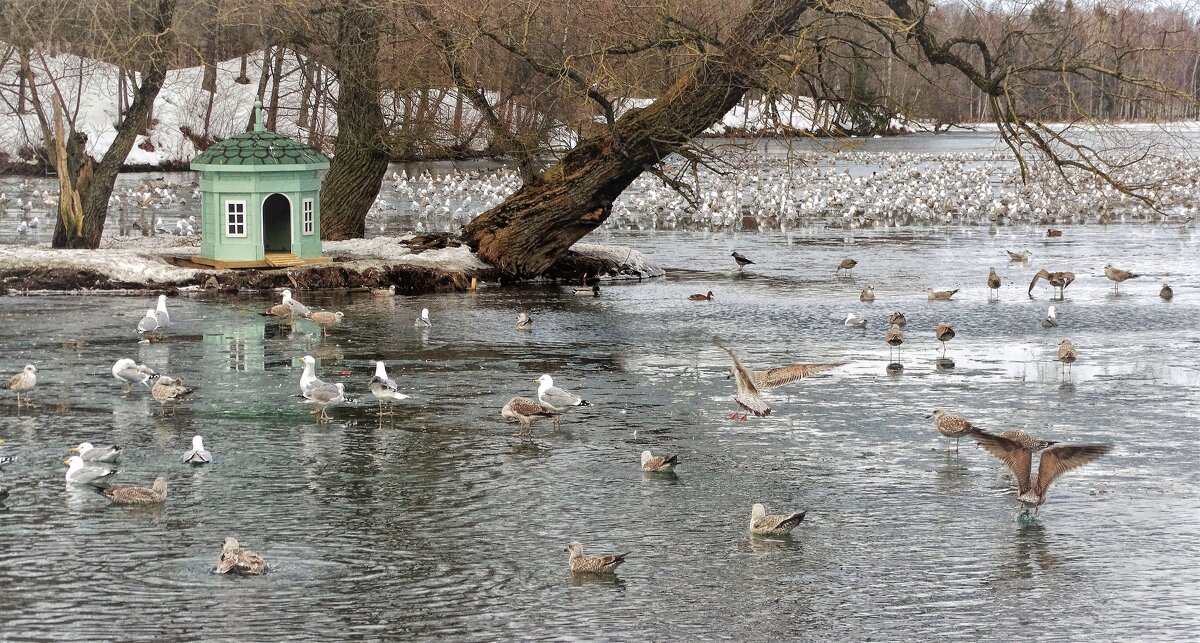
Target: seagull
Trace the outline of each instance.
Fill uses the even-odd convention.
[[[421,311],[420,317],[414,321],[414,327],[431,327],[431,322],[429,316],[429,312],[427,308],[423,308]]]
[[[167,496],[166,478],[162,477],[157,477],[150,488],[130,486],[126,487],[107,487],[98,491],[115,504],[122,504],[145,505],[164,503]]]
[[[937,430],[944,436],[948,438],[947,446],[945,451],[949,451],[949,439],[955,439],[955,451],[958,452],[958,441],[974,429],[973,425],[970,421],[959,415],[947,413],[938,409],[925,417],[928,418],[934,418]]]
[[[164,294],[158,296],[157,306],[155,310],[155,316],[158,323],[158,326],[164,328],[170,325],[170,317],[166,305],[167,296]]]
[[[193,393],[193,389],[186,388],[183,384],[183,379],[164,376],[158,376],[155,380],[154,384],[151,389],[151,394],[154,399],[159,402],[161,407],[165,410],[165,406],[168,402],[177,401]]]
[[[1140,276],[1132,272],[1114,267],[1110,264],[1107,264],[1104,269],[1104,273],[1107,278],[1114,282],[1114,290],[1118,287],[1120,283],[1130,279],[1138,278]]]
[[[1061,341],[1057,350],[1057,360],[1064,364],[1064,375],[1069,375],[1071,365],[1076,361],[1077,355],[1076,349],[1070,339],[1065,339]]]
[[[510,420],[516,420],[526,427],[530,425],[533,418],[538,417],[549,417],[556,425],[559,421],[559,410],[552,406],[523,396],[517,396],[510,399],[503,407],[501,411],[501,416]]]
[[[80,455],[74,455],[62,462],[69,467],[64,475],[67,482],[81,484],[91,484],[102,480],[115,474],[117,470],[96,464],[85,464]]]
[[[158,319],[154,309],[148,309],[145,316],[141,319],[137,325],[137,331],[139,335],[143,335],[147,333],[153,334],[159,327]]]
[[[851,270],[857,265],[857,261],[851,258],[843,258],[835,271],[835,275],[840,273],[841,270]]]
[[[532,319],[522,312],[518,314],[516,329],[521,330],[531,330],[533,325]]]
[[[228,537],[224,540],[216,571],[220,574],[253,575],[260,575],[264,573],[266,568],[264,560],[255,552],[242,548],[236,539]]]
[[[1001,286],[1001,280],[994,267],[990,267],[989,270],[989,274],[987,280],[987,284],[989,288],[989,298],[990,300],[994,294],[998,299],[999,293],[999,289]]]
[[[315,374],[315,358],[306,355],[298,359],[304,364],[304,368],[300,380],[301,397],[310,389],[319,386],[324,386],[325,382],[317,378]]]
[[[875,294],[872,286],[868,286],[860,292],[860,301],[869,303],[875,301]]]
[[[713,292],[710,290],[705,294],[694,294],[689,296],[688,299],[692,301],[709,301],[713,300],[714,296]]]
[[[924,290],[927,294],[928,300],[932,301],[935,300],[950,300],[958,291],[958,289],[947,291],[937,291],[927,288]]]
[[[942,358],[945,358],[946,343],[955,337],[955,332],[952,326],[945,322],[940,322],[935,331],[935,338],[943,344]]]
[[[212,454],[204,448],[203,439],[199,434],[192,437],[192,447],[180,458],[180,462],[192,464],[207,464],[212,462]]]
[[[1036,516],[1041,504],[1045,502],[1048,490],[1053,481],[1066,472],[1084,465],[1111,451],[1111,444],[1067,444],[1052,446],[1041,452],[1036,480],[1032,476],[1032,455],[1037,446],[1031,437],[1021,432],[1008,432],[998,435],[976,430],[971,434],[979,444],[1008,468],[1016,479],[1018,487],[1018,499],[1024,507],[1026,516],[1031,508]]]
[[[304,394],[304,403],[310,403],[315,404],[318,410],[317,417],[318,423],[328,422],[331,418],[327,412],[328,408],[350,400],[344,395],[344,383],[325,384],[308,389]]]
[[[893,323],[885,335],[885,341],[890,347],[894,347],[896,350],[896,359],[899,360],[899,349],[904,341],[903,334],[901,330],[900,325]],[[891,359],[891,351],[889,351],[889,359]]]
[[[383,404],[385,400],[389,401],[389,406],[394,406],[394,403],[399,400],[408,399],[408,396],[399,392],[397,383],[388,377],[384,361],[376,361],[376,368],[375,373],[369,384],[369,389],[372,394],[379,402],[379,412],[381,416],[383,412]]]
[[[749,259],[742,255],[738,252],[734,251],[731,255],[739,267],[739,269],[744,269],[745,266],[755,264],[755,262]]]
[[[848,313],[844,321],[845,327],[854,328],[865,329],[867,324],[867,320],[859,317],[854,313]]]
[[[1173,297],[1173,291],[1170,285],[1164,283],[1159,293],[1160,298],[1161,298],[1165,301],[1170,301]]]
[[[586,296],[599,297],[601,292],[598,284],[594,284],[590,286],[578,287],[573,288],[573,293],[577,296]]]
[[[329,312],[325,311],[315,312],[311,311],[303,316],[322,327],[322,335],[327,335],[330,327],[339,325],[344,317],[344,312]]]
[[[1005,250],[1011,262],[1027,262],[1030,256],[1030,252],[1027,249],[1022,252],[1018,253],[1011,251]]]
[[[1034,276],[1029,285],[1028,293],[1031,296],[1032,291],[1039,279],[1046,279],[1052,286],[1059,289],[1060,299],[1065,298],[1065,288],[1069,286],[1075,279],[1075,273],[1067,271],[1048,272],[1046,269],[1040,269]]]
[[[294,314],[293,308],[286,304],[280,303],[272,306],[260,315],[282,318],[292,317]]]
[[[1041,324],[1043,328],[1051,328],[1059,326],[1056,316],[1056,307],[1052,305],[1048,307],[1046,317],[1041,320]]]
[[[720,346],[732,359],[730,374],[735,380],[737,391],[733,398],[739,408],[751,412],[760,417],[770,415],[771,409],[761,397],[750,370],[744,367],[734,352],[726,347]],[[733,419],[739,418],[736,409],[729,417]],[[748,419],[748,414],[742,414],[740,419],[744,421]]]
[[[539,402],[560,409],[573,406],[590,406],[589,402],[563,389],[554,386],[553,378],[547,373],[532,381],[539,383],[537,394]]]
[[[393,297],[396,291],[396,287],[393,283],[386,288],[374,288],[370,291],[373,296],[382,298]]]
[[[577,542],[570,542],[565,551],[569,552],[569,566],[572,573],[609,574],[615,572],[616,568],[624,562],[629,553],[592,557],[583,555],[583,546]]]
[[[132,385],[140,383],[149,388],[153,380],[157,379],[158,375],[149,367],[137,364],[133,359],[123,358],[113,364],[111,371],[115,379],[122,381],[126,386],[123,392],[127,393],[132,390]]]
[[[11,390],[17,394],[17,408],[19,409],[23,404],[27,406],[32,406],[32,403],[26,400],[22,403],[21,394],[30,392],[37,384],[37,368],[32,364],[26,364],[22,371],[12,376],[4,383],[3,388]]]
[[[894,325],[898,326],[902,328],[907,324],[906,317],[901,311],[897,311],[892,313],[889,319],[889,325]]]
[[[289,306],[292,310],[294,315],[303,316],[307,315],[310,311],[308,307],[292,298],[292,294],[290,289],[284,289],[282,295],[282,304]]]
[[[665,473],[669,473],[673,472],[674,466],[679,463],[678,455],[669,455],[653,456],[650,450],[646,450],[641,453],[641,470],[645,472]]]
[[[762,536],[774,536],[779,537],[788,536],[793,529],[801,523],[807,512],[803,511],[787,515],[779,514],[767,514],[763,504],[755,503],[752,507],[750,523],[750,530],[752,534]]]
[[[92,462],[113,463],[117,461],[120,456],[123,448],[117,445],[105,446],[95,446],[89,442],[83,442],[69,450],[73,453],[77,453],[84,462]]]

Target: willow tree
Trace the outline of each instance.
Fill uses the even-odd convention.
[[[580,93],[595,102],[607,125],[582,139],[563,158],[534,177],[502,203],[477,217],[462,229],[463,239],[484,261],[515,277],[533,276],[547,270],[571,245],[607,220],[614,200],[643,172],[655,172],[670,185],[676,182],[656,169],[672,153],[695,159],[689,148],[693,139],[718,121],[752,89],[769,99],[782,80],[806,84],[812,97],[845,103],[845,73],[864,50],[877,60],[886,57],[914,69],[946,67],[959,72],[984,99],[1002,137],[1015,154],[1024,173],[1032,156],[1048,159],[1062,174],[1074,168],[1098,176],[1121,191],[1147,200],[1146,185],[1123,183],[1119,170],[1140,158],[1139,151],[1097,148],[1068,133],[1068,128],[1039,124],[1036,105],[1021,97],[1055,90],[1072,98],[1079,87],[1101,86],[1140,106],[1182,102],[1194,106],[1196,97],[1152,73],[1155,65],[1187,51],[1166,33],[1137,40],[1102,35],[1085,42],[1042,27],[1045,16],[1032,18],[1019,7],[997,7],[1002,14],[991,33],[939,33],[933,3],[928,0],[750,0],[726,28],[704,30],[667,15],[663,20],[675,27],[673,33],[645,42],[599,48],[608,58],[651,49],[687,47],[694,54],[685,71],[648,106],[615,117],[610,96],[603,87],[608,75],[582,72],[588,56],[573,52],[555,60],[534,51],[525,35],[534,19],[510,20],[496,30],[476,19],[479,32],[548,77],[571,79]],[[842,60],[838,76],[814,63],[814,43],[833,41],[821,49],[826,63],[832,54]],[[1097,123],[1082,101],[1072,101],[1067,111],[1075,121]],[[1068,23],[1086,20],[1085,14],[1060,9]],[[1115,50],[1121,54],[1119,66],[1103,64]]]
[[[66,103],[56,83],[40,83],[32,67],[23,60],[21,73],[42,130],[43,146],[48,152],[60,180],[60,205],[52,242],[55,248],[95,248],[99,245],[115,180],[138,136],[146,129],[153,104],[161,89],[176,52],[173,27],[176,0],[136,0],[123,7],[94,3],[67,6],[35,2],[10,4],[5,17],[9,27],[32,48],[53,45],[56,38],[72,37],[83,54],[102,60],[112,61],[137,72],[138,80],[127,108],[117,116],[114,139],[98,161],[87,155],[87,137],[65,125],[58,103]],[[44,97],[38,90],[39,85],[51,87],[52,96]]]

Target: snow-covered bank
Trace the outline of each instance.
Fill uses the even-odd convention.
[[[214,270],[192,264],[186,260],[198,251],[197,239],[164,236],[107,238],[98,250],[55,250],[44,244],[31,247],[0,246],[0,295],[42,291],[170,289],[183,288],[260,289],[287,287],[298,289],[334,289],[397,286],[398,292],[410,294],[467,288],[473,279],[483,282],[499,280],[499,273],[476,257],[466,246],[453,246],[415,252],[402,242],[409,237],[383,237],[325,242],[325,251],[335,262],[284,269]],[[548,278],[578,280],[585,272],[609,280],[639,279],[662,276],[664,271],[635,249],[599,244],[577,244],[548,274]]]

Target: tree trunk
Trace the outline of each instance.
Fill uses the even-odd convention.
[[[116,136],[101,162],[91,165],[86,157],[78,176],[64,177],[74,182],[82,205],[83,215],[82,228],[68,227],[60,216],[56,222],[52,245],[56,248],[98,248],[115,180],[138,135],[149,120],[152,105],[166,79],[169,58],[172,54],[170,31],[176,0],[157,0],[153,26],[158,47],[150,55],[148,65],[142,72],[142,80],[126,113],[116,126]],[[74,174],[70,167],[58,167],[60,173]]]
[[[633,180],[719,120],[750,90],[756,72],[766,63],[779,40],[809,6],[810,0],[755,0],[728,36],[723,51],[706,59],[672,85],[661,97],[644,109],[630,110],[611,127],[585,138],[557,164],[544,170],[537,180],[522,187],[501,204],[477,217],[463,228],[463,239],[482,260],[513,277],[535,276],[550,268],[574,243],[604,222],[610,214],[612,203]]]
[[[333,66],[339,80],[339,91],[336,107],[338,131],[334,146],[334,159],[320,191],[322,239],[359,238],[365,236],[365,218],[377,195],[388,164],[388,151],[380,99],[380,84],[378,62],[378,30],[382,20],[378,9],[367,9],[344,0],[338,26],[338,46],[335,50]]]
[[[279,104],[280,88],[284,56],[284,52],[282,46],[277,52],[273,62],[271,88],[271,98],[269,105],[265,126],[267,130],[274,131],[277,129],[277,124]]]

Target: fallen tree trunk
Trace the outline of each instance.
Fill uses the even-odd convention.
[[[559,162],[497,206],[477,217],[463,228],[463,240],[483,260],[509,276],[520,277],[537,276],[551,267],[574,243],[604,222],[611,213],[612,203],[633,180],[721,119],[749,90],[777,44],[810,5],[810,0],[755,0],[731,32],[722,49],[702,61],[647,108],[631,110],[604,131],[584,139]]]

